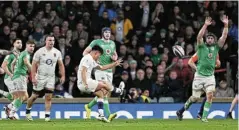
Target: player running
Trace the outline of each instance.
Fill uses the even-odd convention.
[[[80,63],[78,71],[78,78],[77,85],[80,91],[89,93],[90,92],[95,93],[93,94],[97,96],[97,100],[99,116],[98,119],[99,119],[105,122],[110,122],[109,120],[104,117],[104,112],[103,108],[104,96],[106,96],[108,91],[109,92],[112,91],[112,87],[116,92],[122,92],[123,90],[123,88],[113,88],[113,87],[110,83],[106,81],[102,81],[94,80],[91,78],[91,73],[93,69],[106,70],[120,65],[122,61],[123,60],[117,60],[114,62],[110,64],[102,66],[98,64],[97,63],[98,58],[104,53],[102,48],[100,46],[96,45],[91,48],[91,52],[83,57]]]
[[[196,70],[196,64],[194,64],[198,61],[198,57],[196,52],[190,59],[189,58],[188,64],[195,72]],[[207,99],[206,97],[205,97],[202,102],[200,109],[197,116],[198,119],[201,119],[203,112],[204,105]],[[220,60],[219,59],[219,54],[217,54],[217,56],[215,68],[219,68],[221,64]]]
[[[14,85],[12,80],[14,69],[14,65],[16,61],[16,60],[20,54],[20,50],[22,47],[22,43],[21,39],[18,39],[18,38],[14,40],[13,43],[14,48],[13,49],[14,53],[12,53],[6,56],[1,66],[2,66],[2,68],[5,72],[6,73],[4,77],[4,82],[7,87],[9,92],[6,92],[2,90],[0,90],[0,94],[1,94],[10,101],[11,101],[17,98],[16,97],[17,93]],[[12,108],[12,104],[9,104],[5,106],[4,109],[7,115]]]
[[[228,31],[228,17],[224,15],[222,19],[223,24],[224,22],[224,27],[222,35],[218,41],[217,45],[216,42],[216,37],[213,33],[208,33],[206,36],[206,40],[205,44],[203,41],[203,37],[205,32],[207,28],[207,26],[211,25],[212,21],[211,17],[207,17],[204,24],[197,37],[197,50],[198,62],[195,75],[194,74],[193,89],[192,96],[188,99],[184,106],[180,110],[176,112],[177,115],[179,120],[182,120],[183,114],[183,112],[189,108],[191,104],[195,102],[199,99],[203,92],[207,93],[206,94],[207,100],[205,103],[201,120],[204,122],[208,122],[207,117],[212,103],[213,93],[215,90],[215,82],[214,71],[216,59],[219,50],[224,44],[227,37]]]
[[[100,56],[99,60],[99,64],[102,65],[107,65],[112,63],[112,61],[116,61],[118,58],[117,52],[116,51],[116,47],[114,41],[110,40],[111,35],[111,31],[110,28],[106,27],[104,28],[102,28],[102,39],[98,39],[91,42],[89,46],[84,50],[83,55],[85,55],[89,54],[94,46],[96,45],[100,46],[103,50],[103,54]],[[96,70],[95,73],[95,79],[98,81],[106,81],[112,84],[113,79],[113,75],[112,68],[105,70]],[[104,108],[106,111],[106,115],[108,116],[108,120],[112,121],[117,115],[116,114],[116,113],[111,114],[109,107],[109,103],[108,101],[107,94],[104,98]],[[87,120],[91,118],[91,108],[95,105],[97,104],[97,97],[95,97],[90,103],[85,105],[85,109],[87,113],[86,116]],[[125,86],[124,82],[121,82],[119,86],[120,88],[124,88]],[[119,94],[122,95],[123,91]],[[113,90],[113,88],[110,89]]]
[[[9,119],[13,120],[17,119],[14,116],[14,115],[22,105],[28,98],[27,87],[27,83],[28,73],[32,72],[31,71],[30,56],[33,52],[35,47],[35,43],[32,41],[27,41],[26,46],[26,47],[25,51],[21,52],[16,62],[16,66],[14,70],[14,73],[12,78],[14,87],[14,91],[18,92],[15,98],[12,102],[12,107],[10,111],[7,116],[9,117]]]
[[[32,106],[34,102],[38,97],[41,93],[45,93],[45,121],[50,121],[50,113],[52,102],[51,102],[54,89],[55,81],[55,73],[56,63],[58,63],[61,77],[60,80],[61,84],[63,84],[65,80],[65,72],[64,65],[62,60],[62,56],[60,51],[53,47],[55,42],[54,36],[48,35],[45,39],[45,47],[40,48],[34,55],[32,65],[32,77],[33,89],[33,93],[29,99],[28,98],[26,109],[26,116],[27,120],[32,121],[33,119],[30,113]]]

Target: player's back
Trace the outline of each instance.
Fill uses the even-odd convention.
[[[81,60],[78,68],[78,75],[77,73],[78,80],[79,80],[83,79],[81,77],[82,68],[83,66],[87,68],[87,75],[85,76],[88,78],[86,79],[91,78],[91,73],[94,68],[98,65],[95,60],[94,60],[90,54],[85,55]]]
[[[198,63],[197,65],[198,73],[204,76],[210,76],[214,74],[215,65],[216,61],[217,53],[218,55],[219,48],[217,44],[212,45],[208,47],[207,46],[206,44],[203,44],[198,46],[197,54],[198,58]]]
[[[25,50],[26,51],[21,52],[17,60],[15,68],[14,73],[13,79],[20,77],[22,74],[23,76],[27,75],[28,68],[27,67],[24,62],[24,58],[26,57],[28,61],[29,60],[30,62],[30,57],[29,53]]]
[[[55,69],[57,61],[62,59],[61,52],[55,48],[52,48],[52,49],[48,51],[46,48],[47,47],[43,47],[36,51],[36,52],[33,59],[34,61],[38,61],[39,62],[38,71],[37,69],[37,74],[41,75],[45,75],[54,76],[55,74]]]

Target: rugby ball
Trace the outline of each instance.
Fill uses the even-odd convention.
[[[172,47],[173,52],[176,56],[181,58],[185,55],[185,51],[184,50],[181,46],[177,45],[176,45]]]

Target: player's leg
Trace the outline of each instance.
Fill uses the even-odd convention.
[[[197,118],[200,119],[202,118],[203,111],[205,102],[206,102],[207,98],[205,97],[202,102],[201,107],[200,105],[200,109],[198,113]]]
[[[214,76],[211,76],[206,79],[205,80],[205,90],[207,99],[204,105],[202,118],[200,119],[204,122],[208,122],[207,118],[209,111],[211,107],[213,96],[213,94],[215,90],[215,80]]]
[[[236,95],[232,102],[230,107],[229,112],[227,115],[227,118],[232,119],[233,119],[232,115],[232,111],[233,111],[235,106],[238,102],[238,97],[239,99],[238,95]]]
[[[36,87],[34,84],[33,86],[33,90],[32,94],[28,100],[27,99],[26,112],[26,118],[28,121],[32,121],[33,119],[31,115],[31,110],[33,105],[35,101],[39,96],[40,94],[44,92],[44,86],[46,85],[44,85],[46,81],[45,80],[42,76],[41,78],[38,74],[37,79],[37,83]]]
[[[54,90],[55,80],[55,76],[51,76],[47,77],[47,83],[45,87],[45,121],[50,121],[50,115],[52,103],[52,98]]]
[[[13,101],[13,97],[12,92],[14,88],[13,82],[9,76],[8,78],[4,79],[4,82],[5,84],[8,88],[9,92],[3,91],[4,90],[0,90],[0,94],[2,95],[10,101]]]
[[[190,97],[186,102],[182,108],[176,112],[178,119],[181,121],[183,117],[183,112],[188,109],[189,109],[189,108],[193,102],[194,103],[197,102],[198,98],[199,99],[203,92],[202,90],[203,86],[199,84],[201,84],[201,83],[200,79],[196,80],[194,78],[192,89],[193,89],[192,96],[190,96]]]

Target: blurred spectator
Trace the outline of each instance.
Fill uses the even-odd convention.
[[[31,20],[35,15],[36,11],[36,7],[35,6],[34,1],[28,1],[27,3],[27,7],[25,8],[23,13],[25,14],[27,20]]]
[[[138,103],[139,102],[139,98],[138,91],[137,92],[136,88],[132,88],[129,90],[128,99],[128,103]]]
[[[67,6],[66,8],[67,2],[65,1],[60,1],[56,9],[56,10],[59,15],[59,17],[60,17],[64,19],[68,18],[67,17]]]
[[[72,34],[73,36],[73,40],[79,39],[82,38],[86,41],[84,42],[88,44],[88,32],[84,31],[83,27],[84,29],[84,27],[83,23],[79,22],[76,27],[76,30],[72,32],[74,33]]]
[[[7,9],[6,7],[3,15],[3,23],[6,25],[10,25],[12,20],[14,16],[13,11],[11,7],[7,7]]]
[[[124,59],[127,57],[127,49],[126,45],[123,44],[121,45],[120,46],[118,57]]]
[[[12,4],[13,17],[16,17],[21,11],[21,9],[19,7],[19,2],[17,1],[13,1]]]
[[[38,24],[35,26],[35,30],[32,34],[32,35],[29,36],[29,40],[30,39],[34,40],[35,44],[35,45],[37,48],[41,47],[45,45],[44,41],[44,37],[42,36],[44,36],[42,28],[40,24]]]
[[[182,102],[183,100],[184,95],[183,86],[183,82],[181,82],[181,81],[177,79],[177,72],[175,71],[170,71],[169,76],[166,80],[166,84],[165,84],[168,88],[167,92],[166,90],[167,96],[172,97],[173,97],[175,102]]]
[[[185,50],[185,56],[191,56],[195,53],[194,48],[192,44],[187,44]]]
[[[164,74],[158,74],[157,77],[157,79],[155,83],[153,83],[152,88],[152,93],[151,91],[152,98],[156,97],[158,99],[163,96],[166,96],[165,93],[167,90],[166,86],[165,85],[164,78]]]
[[[104,11],[107,11],[108,13],[108,17],[110,21],[115,20],[118,14],[117,14],[116,10],[113,5],[113,1],[105,1],[107,2],[103,2],[100,7],[99,10],[99,16],[101,17],[102,16]]]
[[[72,30],[75,30],[77,23],[77,22],[74,10],[70,9],[72,10],[69,10],[68,15],[68,19],[67,19],[69,24],[69,28]]]
[[[217,87],[215,93],[215,97],[234,97],[234,93],[233,89],[228,86],[226,81],[225,80],[221,80],[219,84],[219,87]]]
[[[48,22],[49,20],[48,24],[49,22],[52,26],[56,25],[60,25],[62,23],[62,19],[60,18],[59,17],[56,12],[55,10],[51,10],[50,13],[49,17],[48,18]]]
[[[122,44],[123,43],[128,43],[130,38],[132,37],[133,30],[133,26],[130,20],[124,17],[124,12],[122,10],[118,10],[117,12],[117,16],[118,15],[116,20],[112,23],[110,28],[112,29],[112,33],[114,34],[116,38],[115,37],[116,41],[117,41]]]
[[[64,36],[60,36],[58,40],[58,45],[57,43],[56,48],[60,51],[62,55],[62,59],[64,59],[65,55],[69,53],[70,48],[66,46],[66,40]]]
[[[130,62],[129,60],[129,71],[131,79],[134,80],[136,79],[136,75],[137,63],[135,60],[131,60]]]
[[[159,64],[161,55],[159,54],[158,49],[157,47],[152,47],[152,51],[151,60],[153,61],[153,65],[156,66]]]
[[[73,40],[73,44],[69,51],[70,55],[72,59],[73,64],[75,65],[79,65],[80,61],[83,56],[83,52],[86,47],[86,43],[85,39],[81,38],[79,39],[78,39],[74,41]]]
[[[137,71],[136,78],[134,79],[132,83],[135,88],[138,88],[143,91],[145,90],[149,90],[150,94],[151,92],[152,86],[151,82],[148,82],[145,78],[145,74],[144,70],[140,69],[138,70]]]
[[[75,72],[73,72],[69,75],[69,79],[67,80],[66,81],[63,86],[64,86],[64,90],[72,96],[73,94],[73,88],[77,87],[77,77]]]
[[[165,27],[166,23],[165,25],[165,17],[166,19],[164,12],[165,12],[164,9],[163,5],[161,3],[157,3],[157,4],[153,12],[152,13],[151,19],[153,24],[157,29]]]
[[[66,35],[66,46],[71,47],[72,47],[73,41],[73,37],[72,30],[67,30]]]
[[[142,103],[150,103],[151,101],[151,100],[149,96],[149,91],[148,90],[144,90],[142,94],[139,99],[139,102]]]
[[[144,46],[139,46],[138,51],[138,52],[135,57],[136,60],[138,64],[138,67],[143,68],[143,62],[145,55],[146,57],[145,50]]]
[[[145,36],[145,40],[143,44],[145,49],[145,54],[147,55],[151,55],[151,50],[152,52],[151,48],[152,50],[152,43],[151,39],[152,35],[150,32],[146,32]]]

